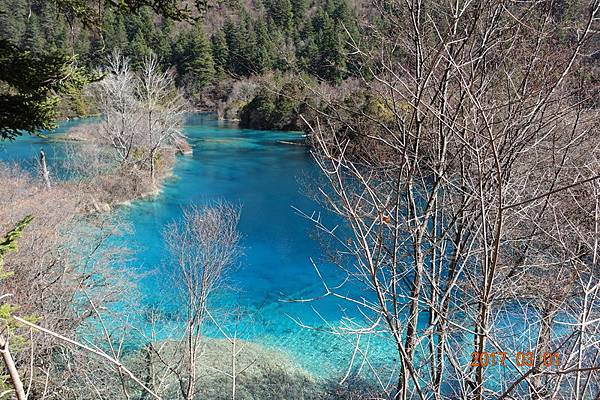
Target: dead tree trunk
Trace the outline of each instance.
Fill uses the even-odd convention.
[[[43,149],[40,150],[39,161],[38,159],[39,165],[40,173],[44,181],[45,185],[47,189],[50,189],[51,187],[49,176],[49,172],[47,166],[45,154],[43,150]]]

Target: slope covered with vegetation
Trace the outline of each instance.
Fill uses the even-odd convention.
[[[329,0],[325,2],[311,2],[307,0],[271,0],[254,4],[231,1],[209,8],[203,20],[177,22],[158,14],[151,7],[143,7],[135,13],[125,13],[109,8],[101,11],[99,25],[94,26],[72,18],[53,2],[20,0],[0,1],[0,39],[4,39],[24,50],[34,52],[52,52],[76,55],[78,65],[94,71],[105,62],[114,49],[119,49],[130,59],[133,68],[138,68],[151,53],[156,54],[164,68],[174,68],[177,75],[177,84],[197,108],[209,110],[218,109],[223,117],[240,119],[243,126],[262,128],[299,128],[298,109],[301,98],[295,96],[284,103],[263,89],[273,91],[292,84],[290,74],[303,76],[308,81],[323,81],[335,85],[356,74],[357,69],[346,40],[346,34],[356,34],[356,13],[345,0]],[[97,111],[92,99],[76,92],[66,95],[62,108],[63,116],[85,115]],[[277,88],[266,85],[274,74],[280,83]],[[241,86],[246,89],[242,95],[234,89]],[[278,114],[271,113],[270,108],[279,110]],[[249,119],[248,114],[257,115]]]
[[[16,107],[0,108],[0,136],[9,137],[50,126],[58,95],[70,96],[78,114],[97,108],[105,117],[92,133],[97,142],[78,147],[80,186],[50,181],[41,153],[38,179],[6,167],[1,168],[0,249],[3,258],[0,351],[8,376],[1,380],[5,394],[26,400],[25,387],[37,398],[49,392],[64,398],[177,398],[192,400],[205,396],[236,398],[237,387],[254,397],[256,384],[279,377],[290,397],[344,398],[423,399],[600,399],[600,342],[600,201],[599,60],[600,1],[532,0],[378,0],[350,5],[342,0],[227,2],[199,8],[183,17],[175,2],[140,0],[101,1],[55,0],[50,3],[2,0],[1,100]],[[96,186],[104,204],[122,201],[120,180],[134,184],[128,190],[138,194],[165,175],[181,145],[184,103],[182,94],[197,107],[215,110],[224,118],[238,118],[243,127],[305,129],[319,175],[306,184],[323,209],[336,214],[332,226],[322,212],[297,212],[316,227],[324,256],[311,261],[319,293],[298,303],[334,298],[341,303],[339,320],[311,328],[349,340],[354,346],[346,374],[338,379],[351,387],[321,388],[303,371],[274,367],[288,362],[221,330],[224,340],[205,347],[206,326],[214,322],[211,302],[240,256],[239,208],[228,203],[200,204],[184,209],[162,235],[169,267],[182,297],[176,341],[148,339],[125,363],[124,330],[110,332],[102,316],[118,298],[118,289],[132,282],[111,268],[124,249],[101,246],[120,227],[117,222],[87,211],[88,198],[90,185]],[[370,364],[370,338],[381,339],[393,349],[382,365]],[[260,361],[249,373],[237,363],[241,345]],[[104,180],[89,179],[90,169],[115,171]],[[90,97],[77,97],[78,87],[95,80]],[[152,333],[159,315],[149,310],[144,316]],[[94,341],[89,346],[75,340],[84,329]],[[203,378],[218,386],[205,395]],[[27,246],[28,252],[16,251],[16,239]],[[226,316],[236,320],[238,311],[226,310]],[[85,393],[89,382],[97,393]],[[97,78],[89,73],[103,66]],[[207,360],[212,348],[220,354]],[[284,229],[295,228],[286,218]]]

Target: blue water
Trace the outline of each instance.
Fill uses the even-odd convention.
[[[351,358],[356,340],[353,336],[334,335],[321,331],[331,326],[339,326],[344,316],[359,322],[360,315],[354,309],[328,298],[308,303],[298,303],[282,301],[291,298],[310,298],[323,294],[324,290],[311,264],[311,258],[322,267],[322,272],[332,287],[343,279],[340,273],[323,261],[323,250],[318,242],[311,238],[312,224],[294,211],[293,206],[309,214],[314,211],[327,215],[307,194],[302,182],[316,178],[319,174],[306,146],[285,144],[280,141],[301,143],[302,139],[299,133],[243,130],[217,122],[208,115],[192,115],[187,119],[185,131],[193,148],[193,155],[178,157],[173,177],[167,180],[159,197],[133,203],[116,211],[134,229],[116,240],[134,250],[134,260],[129,262],[148,274],[138,282],[141,303],[137,308],[141,316],[147,308],[157,308],[172,314],[180,310],[177,288],[174,284],[162,235],[167,224],[180,220],[183,208],[190,204],[200,205],[224,199],[241,207],[240,231],[244,255],[228,278],[228,285],[218,295],[214,306],[226,312],[239,308],[243,313],[239,327],[240,335],[250,340],[285,351],[301,366],[321,376],[342,373]],[[35,158],[41,145],[46,150],[51,170],[60,168],[62,142],[26,136],[13,143],[0,143],[0,160],[16,162],[28,169],[35,169]],[[362,350],[370,352],[373,360],[393,365],[394,354],[382,338],[361,338]],[[63,133],[78,122],[62,124],[55,133]],[[297,321],[321,329],[317,330],[303,328]],[[166,323],[161,335],[168,336],[171,331]],[[232,324],[223,322],[225,329],[233,330]],[[211,334],[220,334],[213,329]]]
[[[66,142],[54,140],[58,135],[65,133],[70,129],[84,122],[84,120],[74,120],[61,123],[59,127],[53,132],[45,132],[44,137],[27,135],[21,136],[12,141],[8,141],[0,140],[0,161],[10,164],[14,164],[28,171],[33,172],[37,171],[37,160],[40,150],[45,150],[49,165],[53,170],[62,169],[62,161]]]

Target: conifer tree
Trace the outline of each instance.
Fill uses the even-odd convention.
[[[211,46],[206,36],[201,27],[195,27],[183,33],[178,38],[175,47],[175,56],[178,72],[181,78],[189,85],[193,86],[196,91],[212,83],[215,77],[215,66],[213,58]]]
[[[142,32],[139,31],[134,34],[133,38],[129,44],[127,51],[127,53],[131,60],[133,68],[137,68],[142,65],[144,59],[148,57],[152,52]]]
[[[0,39],[6,39],[11,40],[14,44],[18,43],[26,28],[25,19],[28,11],[25,2],[22,0],[5,0],[0,3]]]
[[[221,76],[227,70],[229,54],[229,49],[227,43],[226,37],[222,30],[215,33],[211,38],[211,47],[216,73]]]
[[[272,68],[273,62],[273,56],[272,41],[265,25],[260,19],[256,23],[254,28],[256,37],[256,44],[254,47],[254,53],[252,56],[253,69],[255,73],[262,73]]]
[[[109,9],[105,15],[103,26],[103,37],[106,48],[105,54],[108,55],[112,49],[125,49],[128,43],[127,29],[126,31],[124,16]]]
[[[28,18],[25,30],[21,42],[21,47],[26,50],[37,51],[41,51],[44,47],[44,40],[41,34],[40,30],[40,26],[39,17],[35,14],[33,14]]]
[[[292,11],[294,24],[297,30],[298,27],[302,25],[306,12],[309,6],[309,0],[291,0]]]
[[[288,31],[292,31],[292,26],[294,15],[292,9],[292,4],[290,0],[267,0],[266,5],[267,11],[269,16],[275,23],[278,26],[282,29]]]
[[[56,117],[58,101],[58,94],[67,93],[78,90],[91,78],[73,63],[73,58],[59,53],[40,53],[22,50],[7,40],[0,39],[0,80],[6,84],[10,90],[0,91],[0,139],[13,138],[25,131],[32,132],[55,127],[54,121]]]
[[[227,44],[228,52],[227,68],[231,73],[235,74],[239,74],[239,60],[241,52],[241,34],[239,26],[235,25],[232,20],[228,18],[225,22],[223,29],[223,33]]]

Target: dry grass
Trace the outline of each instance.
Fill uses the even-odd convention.
[[[15,167],[0,164],[0,232],[6,232],[26,216],[31,215],[34,219],[25,229],[18,243],[18,250],[6,255],[4,268],[14,274],[1,282],[3,294],[10,294],[9,303],[14,306],[16,315],[32,317],[42,326],[69,337],[75,337],[96,314],[94,308],[104,309],[111,303],[122,299],[131,289],[132,278],[126,273],[115,271],[112,266],[128,254],[124,249],[108,244],[108,238],[125,228],[108,216],[91,215],[85,212],[87,197],[78,187],[70,184],[55,184],[49,189],[38,179]],[[46,336],[20,328],[11,331],[13,352],[25,382],[32,378],[32,398],[37,398],[47,385],[47,391],[60,393],[65,380],[84,380],[88,370],[87,365],[79,365],[74,369],[69,365],[78,357],[68,349]],[[46,382],[46,372],[50,369],[54,371]]]
[[[117,161],[109,144],[101,137],[94,133],[100,128],[97,124],[78,126],[69,131],[64,138],[77,142],[68,147],[64,169],[69,173],[72,185],[77,185],[79,190],[86,194],[86,210],[91,211],[109,211],[112,206],[136,200],[159,193],[161,184],[164,180],[172,175],[172,170],[175,163],[177,154],[190,154],[192,150],[185,138],[179,138],[172,145],[160,150],[155,160],[156,174],[156,183],[153,184],[147,163],[141,156],[139,161],[123,164]]]

